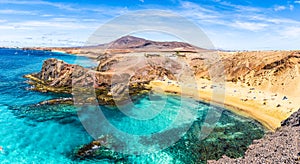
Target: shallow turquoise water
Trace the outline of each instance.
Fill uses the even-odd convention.
[[[64,124],[54,119],[44,120],[37,115],[31,117],[26,117],[26,114],[20,115],[16,115],[16,111],[9,110],[8,108],[24,106],[34,104],[47,99],[64,96],[64,95],[41,93],[26,90],[28,86],[22,76],[26,74],[39,71],[43,63],[43,61],[49,58],[56,58],[64,60],[70,63],[78,62],[84,63],[86,67],[94,66],[96,63],[85,63],[86,58],[76,57],[69,55],[39,51],[29,51],[0,49],[0,130],[0,146],[3,146],[4,151],[0,153],[0,163],[50,163],[70,161],[66,154],[79,144],[83,144],[90,141],[90,137],[78,123],[74,123]],[[78,119],[73,115],[74,119]]]
[[[68,96],[59,94],[42,93],[26,90],[28,86],[22,76],[26,74],[39,71],[42,65],[42,61],[48,58],[58,58],[71,63],[75,62],[88,67],[96,65],[83,57],[76,57],[69,55],[39,51],[26,51],[11,49],[0,49],[0,134],[1,138],[0,143],[4,150],[0,154],[0,163],[92,163],[96,162],[103,163],[112,163],[117,161],[105,159],[98,160],[94,159],[79,160],[72,157],[72,153],[76,147],[91,142],[92,138],[86,131],[81,124],[77,115],[75,107],[66,105],[57,105],[37,107],[31,106],[34,104],[44,100],[61,97]],[[237,157],[242,156],[248,145],[255,139],[262,137],[264,130],[258,123],[252,120],[237,116],[229,112],[216,108],[212,109],[215,115],[222,114],[213,132],[205,140],[199,140],[199,133],[203,127],[211,126],[204,122],[209,109],[207,105],[197,101],[197,106],[192,109],[195,113],[178,113],[178,111],[183,109],[190,110],[192,107],[187,103],[182,106],[180,97],[174,96],[153,95],[151,94],[140,98],[135,104],[135,108],[127,108],[126,114],[133,117],[128,117],[113,107],[101,107],[102,111],[107,119],[113,126],[129,134],[137,135],[136,142],[132,142],[119,136],[115,136],[129,145],[139,150],[150,148],[155,150],[155,147],[165,143],[167,138],[151,138],[158,141],[155,146],[153,143],[142,144],[150,141],[139,136],[151,135],[155,133],[176,131],[191,126],[191,128],[186,129],[187,133],[178,134],[179,138],[175,142],[159,151],[153,153],[142,155],[122,155],[125,157],[119,162],[140,163],[200,163],[204,162],[208,159],[215,159],[219,158],[224,154],[233,157]],[[110,128],[103,126],[99,126],[104,132],[111,133]],[[172,125],[174,126],[169,126],[178,115],[180,120]],[[143,120],[131,119],[142,115],[147,121]]]

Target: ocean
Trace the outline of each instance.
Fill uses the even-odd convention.
[[[217,159],[224,155],[236,158],[242,156],[253,140],[261,138],[265,132],[264,127],[254,120],[236,115],[228,110],[215,107],[210,108],[208,104],[198,101],[173,95],[161,95],[153,93],[142,96],[134,103],[132,108],[128,108],[125,115],[116,107],[100,106],[101,111],[113,127],[133,137],[134,142],[119,135],[114,135],[127,146],[140,153],[134,154],[125,154],[123,159],[116,161],[112,158],[101,159],[97,158],[81,159],[74,158],[74,151],[80,146],[94,140],[82,124],[78,116],[76,107],[71,105],[47,105],[36,107],[35,104],[45,100],[72,96],[67,94],[45,93],[29,90],[30,86],[22,76],[30,73],[37,72],[41,69],[44,60],[51,58],[61,59],[68,63],[74,63],[88,68],[95,67],[97,63],[87,58],[67,54],[44,51],[39,51],[15,49],[0,49],[0,148],[0,163],[96,163],[204,163],[210,159]],[[153,143],[149,140],[145,143],[140,142],[144,136],[153,137],[157,134],[179,130],[185,129],[177,136],[169,136],[165,138],[160,138],[161,143]],[[220,116],[217,123],[213,125],[207,123],[208,111]],[[204,139],[199,139],[199,134],[208,126],[214,126],[214,130]],[[148,119],[142,121],[129,116],[141,116]],[[111,132],[107,128],[104,132]],[[174,141],[171,137],[177,137]],[[101,127],[104,129],[109,127]]]

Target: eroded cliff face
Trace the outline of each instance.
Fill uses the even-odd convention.
[[[199,78],[205,78],[210,79],[211,77],[209,70],[215,70],[214,66],[218,65],[224,68],[223,72],[227,82],[239,82],[248,86],[252,86],[263,90],[267,90],[271,92],[277,92],[288,95],[297,96],[300,90],[300,88],[298,85],[300,81],[300,51],[253,51],[251,52],[210,52],[213,53],[218,53],[221,60],[218,62],[212,62],[210,63],[206,61],[211,57],[206,53],[202,53],[187,55],[186,59],[190,65],[192,70],[195,72],[195,76]]]
[[[252,53],[248,52],[237,54],[233,57],[229,57],[229,58],[225,60],[226,68],[226,74],[228,74],[228,80],[233,81],[240,81],[250,86],[254,86],[260,89],[264,90],[268,90],[275,93],[280,93],[291,96],[297,96],[298,92],[300,91],[298,85],[300,81],[299,71],[300,61],[300,51],[273,51],[271,52],[262,52]],[[231,67],[228,66],[231,65]]]
[[[87,94],[84,96],[76,96],[80,98],[80,102],[91,102],[95,101],[94,96],[98,100],[99,104],[113,104],[117,101],[124,101],[129,98],[125,96],[127,95],[133,96],[141,94],[148,91],[146,84],[153,80],[159,79],[161,80],[165,78],[172,79],[176,79],[173,73],[162,66],[166,63],[160,61],[158,64],[153,64],[153,61],[149,61],[145,60],[139,63],[139,66],[133,65],[127,61],[136,62],[133,57],[132,59],[126,59],[126,63],[123,63],[119,60],[116,65],[111,65],[104,71],[96,71],[84,68],[78,65],[68,64],[60,60],[54,59],[49,59],[44,62],[40,72],[24,76],[28,78],[33,90],[44,92],[70,93],[75,94]]]
[[[266,85],[266,83],[270,83],[273,85],[284,85],[284,83],[279,80],[288,80],[290,81],[299,76],[299,72],[298,67],[300,64],[300,52],[294,51],[273,51],[271,52],[243,52],[235,54],[224,59],[223,61],[225,65],[227,77],[229,81],[235,81],[239,80],[249,85],[258,86],[262,85]]]

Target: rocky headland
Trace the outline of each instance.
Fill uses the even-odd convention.
[[[132,97],[147,92],[150,88],[146,85],[155,80],[161,80],[165,78],[171,79],[175,79],[173,74],[162,66],[167,62],[174,66],[173,70],[180,69],[179,63],[166,60],[160,60],[160,58],[145,58],[140,60],[138,70],[136,66],[128,65],[129,62],[136,63],[135,58],[126,58],[126,62],[121,61],[125,59],[110,59],[98,66],[97,70],[92,70],[84,68],[78,65],[68,64],[60,60],[54,59],[49,59],[45,61],[40,72],[26,75],[23,77],[29,79],[28,83],[33,86],[29,89],[37,91],[44,92],[66,93],[80,96],[76,97],[78,102],[87,103],[91,103],[96,100],[103,105],[112,105],[118,102],[126,101],[128,97],[125,96],[129,95]],[[39,103],[41,104],[68,103],[72,101],[68,99],[57,99]],[[85,93],[85,96],[81,96],[80,93]]]

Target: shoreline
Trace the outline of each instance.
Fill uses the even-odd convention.
[[[299,104],[294,102],[283,100],[280,102],[279,100],[282,95],[277,94],[277,99],[273,99],[271,95],[275,93],[269,93],[265,91],[254,89],[251,87],[241,86],[228,82],[225,83],[224,93],[214,92],[211,88],[212,83],[208,80],[202,79],[197,79],[197,89],[195,93],[195,88],[184,88],[174,81],[169,80],[167,81],[152,81],[149,85],[155,92],[164,93],[173,93],[186,96],[218,106],[225,108],[239,115],[246,117],[251,118],[261,123],[265,127],[273,132],[281,126],[281,122],[286,119],[291,115],[298,110]],[[249,89],[255,95],[255,99],[249,97]],[[184,90],[186,92],[181,92]],[[236,91],[239,90],[239,93]],[[280,106],[277,104],[281,104]]]
[[[182,92],[182,86],[180,86],[174,81],[159,81],[152,81],[149,85],[154,91],[166,93],[185,94],[188,96],[207,103],[212,103],[215,105],[220,106],[229,110],[237,114],[254,119],[262,124],[269,130],[274,131],[280,127],[282,121],[288,118],[292,114],[298,110],[300,106],[300,102],[297,102],[297,98],[293,95],[284,95],[277,93],[271,92],[267,89],[260,89],[253,87],[249,87],[242,83],[225,82],[224,93],[218,94],[210,87],[214,85],[209,80],[203,79],[197,79],[196,81],[198,90],[194,93],[195,88],[183,88],[189,92]],[[97,61],[97,57],[95,55],[86,53],[81,53],[76,49],[71,49],[65,50],[53,48],[49,49],[49,51],[57,53],[62,53],[77,56],[83,56],[93,60]],[[42,48],[32,48],[32,50],[46,50]],[[283,100],[284,97],[288,97],[288,100]]]

